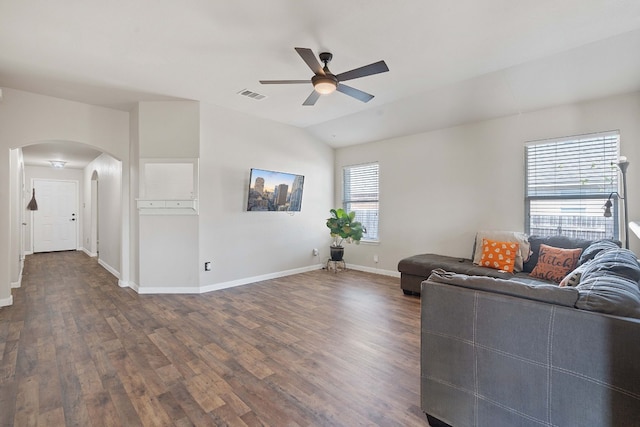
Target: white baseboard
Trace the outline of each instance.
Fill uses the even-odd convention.
[[[142,286],[132,283],[128,286],[140,294],[200,294],[214,291],[248,284],[287,276],[321,269],[324,266],[321,264],[306,267],[271,273],[263,275],[244,278],[232,281],[224,282],[196,287],[198,286],[189,286],[179,287],[173,286],[169,287],[153,286]]]
[[[171,286],[167,287],[159,286],[142,286],[132,282],[126,283],[119,280],[119,286],[131,288],[139,294],[200,294],[268,280],[307,272],[321,269],[325,267],[324,263],[310,266],[288,270],[250,277],[224,282],[201,286]],[[400,278],[400,273],[396,271],[377,269],[364,266],[346,264],[348,269]]]
[[[22,259],[20,262],[20,270],[18,280],[15,282],[11,282],[10,287],[13,288],[20,288],[21,286],[22,277],[23,273],[24,262]]]
[[[120,273],[112,267],[99,258],[98,261],[99,265],[100,265],[112,274],[117,278],[120,279]]]
[[[321,269],[325,266],[323,264],[319,264],[306,267],[271,273],[263,275],[250,277],[231,281],[202,286],[200,288],[200,293],[204,293],[253,283],[273,279],[302,273]]]
[[[400,278],[401,276],[400,272],[396,271],[387,270],[379,269],[363,266],[347,264],[347,268],[350,269],[376,274]]]
[[[0,307],[9,306],[11,306],[13,303],[13,297],[12,295],[7,298],[3,299],[0,299]]]
[[[97,257],[97,253],[93,253],[91,252],[87,249],[83,247],[81,250],[90,257],[94,258]]]
[[[201,293],[199,287],[195,286],[186,286],[182,287],[178,286],[165,287],[159,286],[138,286],[138,289],[135,291],[139,294],[197,294]]]
[[[24,255],[26,256],[27,255],[31,255],[35,252],[31,251],[24,251]]]
[[[131,281],[125,284],[124,282],[120,281],[119,282],[120,287],[128,287],[134,290],[135,292],[140,293],[139,290],[139,285],[136,283]]]

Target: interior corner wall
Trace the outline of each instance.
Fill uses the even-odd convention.
[[[640,220],[640,192],[636,184],[640,178],[640,93],[631,93],[592,101],[567,105],[408,136],[337,149],[335,166],[335,204],[341,204],[341,174],[343,166],[375,161],[380,163],[380,244],[349,245],[344,251],[349,263],[369,268],[396,271],[398,261],[407,256],[428,252],[470,258],[475,234],[479,229],[524,230],[524,144],[528,141],[614,130],[619,130],[621,137],[621,154],[627,156],[630,162],[627,177],[629,196],[629,220]],[[631,235],[630,248],[640,254],[640,240]],[[378,264],[373,262],[373,255],[378,255]]]
[[[122,233],[122,197],[122,162],[107,154],[103,153],[85,167],[84,172],[84,188],[90,188],[92,175],[94,171],[98,174],[98,259],[99,263],[117,277],[121,278],[122,273],[121,269],[122,249],[121,239]],[[85,218],[85,221],[90,221],[90,218]]]
[[[10,150],[34,143],[52,140],[62,140],[86,143],[102,151],[110,153],[125,161],[128,157],[129,139],[129,114],[126,112],[55,98],[3,87],[3,98],[0,104],[0,184],[0,200],[10,200],[10,179],[11,173]],[[0,210],[0,306],[11,300],[10,279],[11,264],[20,261],[11,257],[11,241],[10,237],[11,223],[11,204],[5,204]]]
[[[200,192],[200,258],[199,267],[201,288],[208,290],[240,284],[317,267],[327,259],[330,239],[325,223],[333,204],[333,172],[334,152],[332,148],[308,135],[304,130],[247,115],[207,104],[201,104]],[[247,201],[251,167],[283,172],[304,175],[302,210],[296,213],[278,212],[247,212]],[[204,271],[204,262],[211,262],[211,271]],[[321,255],[313,256],[313,248],[319,249]]]

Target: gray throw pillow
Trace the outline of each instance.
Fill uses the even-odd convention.
[[[583,273],[590,264],[592,260],[590,260],[582,264],[577,267],[571,272],[560,282],[559,286],[564,287],[564,286],[575,287],[579,284]]]
[[[603,250],[596,254],[591,263],[583,270],[583,275],[587,276],[599,272],[605,272],[631,280],[637,283],[640,281],[640,267],[636,255],[629,250],[616,247],[616,248],[607,249]]]
[[[577,308],[622,316],[640,318],[640,288],[638,284],[640,277],[640,266],[635,255],[628,249],[614,248],[601,251],[589,262],[585,264],[579,283],[576,287],[579,293],[579,297],[576,303]]]
[[[620,247],[620,245],[614,241],[604,239],[606,240],[600,240],[593,243],[584,249],[578,262],[578,266],[592,259],[599,253],[604,250],[611,249],[615,249]]]

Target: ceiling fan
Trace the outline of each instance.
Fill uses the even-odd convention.
[[[260,80],[260,84],[305,84],[310,82],[314,85],[314,90],[303,103],[304,106],[310,106],[314,105],[321,95],[330,94],[336,90],[363,102],[368,102],[375,96],[341,83],[344,81],[390,71],[384,61],[380,61],[361,67],[335,75],[330,72],[328,68],[328,64],[331,60],[333,56],[331,53],[325,52],[319,54],[319,59],[324,63],[324,67],[319,63],[311,49],[305,48],[294,48],[314,73],[314,76],[309,80]]]

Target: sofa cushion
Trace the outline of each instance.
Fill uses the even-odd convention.
[[[640,266],[635,255],[627,249],[613,248],[599,252],[585,267],[579,283],[576,287],[580,295],[576,304],[577,308],[622,316],[640,318],[640,289],[638,283],[640,279]]]
[[[540,246],[538,262],[531,273],[531,276],[548,280],[558,283],[570,272],[576,267],[579,258],[582,251],[580,248],[574,249],[563,249],[541,244]]]
[[[605,272],[626,278],[637,283],[640,281],[640,267],[636,255],[630,250],[615,247],[599,252],[585,269],[583,275],[585,278],[598,272]]]
[[[483,252],[481,251],[483,239],[486,239],[502,241],[517,242],[519,245],[519,252],[515,258],[514,269],[517,272],[522,271],[524,262],[529,258],[530,247],[527,235],[521,232],[507,231],[478,231],[474,243],[473,248],[472,259],[475,264],[480,265],[480,260]]]
[[[529,241],[531,248],[531,255],[528,260],[524,264],[523,271],[530,273],[537,263],[541,244],[545,244],[552,247],[568,249],[573,249],[578,248],[585,249],[593,242],[590,240],[581,239],[564,236],[555,235],[553,236],[530,236]]]
[[[563,287],[565,286],[569,286],[573,287],[577,286],[580,282],[582,275],[584,271],[590,264],[593,260],[589,260],[579,265],[572,271],[565,276],[560,283],[559,286]]]
[[[581,279],[576,289],[579,291],[579,297],[576,303],[577,308],[628,317],[640,318],[640,291],[638,291],[638,284],[623,277],[600,274]]]
[[[619,248],[620,246],[619,242],[615,242],[611,240],[605,239],[603,240],[595,241],[586,248],[585,248],[578,261],[578,265],[581,265],[588,261],[592,259],[600,252],[607,249],[612,249]]]
[[[451,271],[462,274],[473,275],[496,277],[507,279],[512,278],[513,274],[502,271],[476,265],[469,259],[448,256],[436,254],[421,254],[405,258],[400,261],[398,265],[398,270],[403,274],[407,274],[415,276],[423,277],[424,279],[428,278],[432,271],[439,268],[447,271]]]
[[[519,245],[517,242],[501,241],[497,241],[484,238],[482,242],[482,255],[480,261],[481,266],[492,268],[508,272],[513,272],[514,268],[516,254],[519,253]]]

